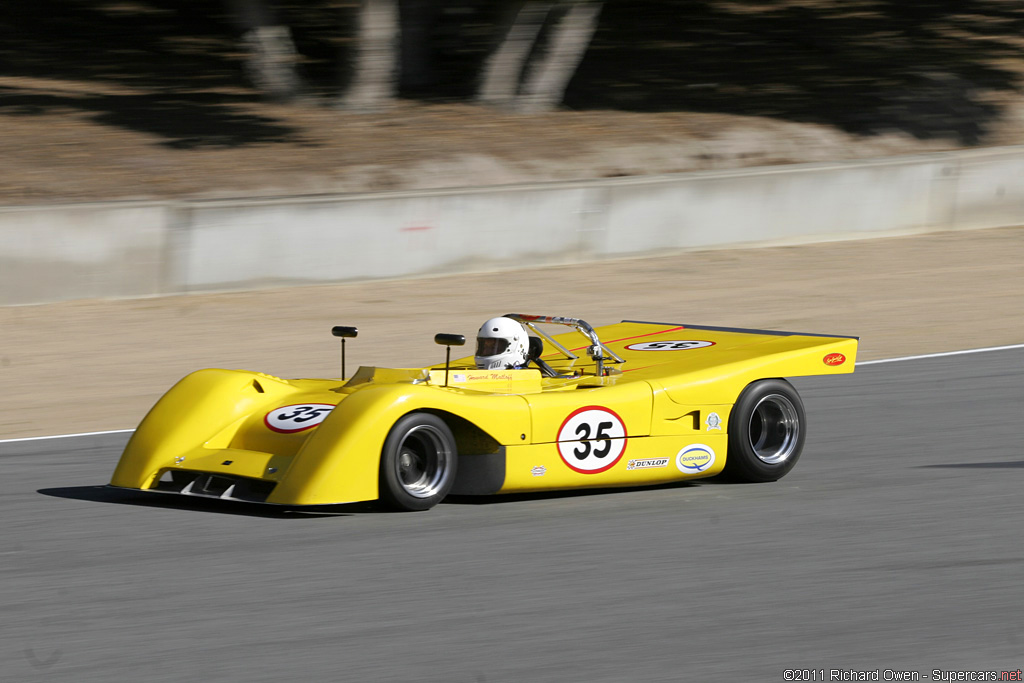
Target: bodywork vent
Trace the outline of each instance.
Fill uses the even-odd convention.
[[[182,470],[165,470],[151,491],[164,493],[249,502],[265,502],[276,484],[271,482],[251,478]]]

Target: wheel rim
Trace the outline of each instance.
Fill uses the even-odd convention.
[[[760,399],[753,409],[748,427],[748,438],[752,449],[757,458],[767,464],[779,464],[789,459],[796,450],[800,429],[798,412],[793,402],[786,396],[779,394],[769,394]]]
[[[396,461],[397,479],[404,491],[415,498],[428,498],[437,494],[444,484],[448,469],[451,453],[446,441],[438,429],[429,425],[419,425],[407,432],[399,446]]]

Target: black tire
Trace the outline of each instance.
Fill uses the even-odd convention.
[[[806,416],[803,404],[798,394],[789,382],[779,379],[755,381],[744,389],[732,410],[729,423],[728,450],[724,472],[732,480],[748,482],[766,482],[778,480],[793,468],[800,456],[806,435]]]
[[[379,483],[381,500],[391,508],[406,511],[418,511],[430,509],[439,503],[449,492],[454,484],[457,468],[457,454],[454,437],[445,422],[438,417],[429,413],[415,412],[407,415],[398,420],[388,434],[381,454]]]

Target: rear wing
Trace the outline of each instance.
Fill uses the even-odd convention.
[[[854,372],[859,338],[852,336],[745,328],[693,325],[643,321],[624,321],[598,330],[606,339],[605,343],[627,361],[623,369],[632,378],[660,382],[692,384],[715,381],[723,377],[734,377],[738,383],[745,384],[758,378],[843,374]]]
[[[739,333],[746,334],[755,334],[773,336],[797,336],[854,339],[860,340],[858,336],[815,333],[811,333],[769,330],[752,328],[744,328],[709,326],[696,325],[632,320],[623,320],[622,323],[628,323],[658,325],[670,326],[698,330]]]

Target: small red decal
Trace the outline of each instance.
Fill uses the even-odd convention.
[[[841,365],[845,363],[846,359],[845,355],[838,353],[833,353],[826,355],[823,359],[823,364],[830,366],[837,366]]]

